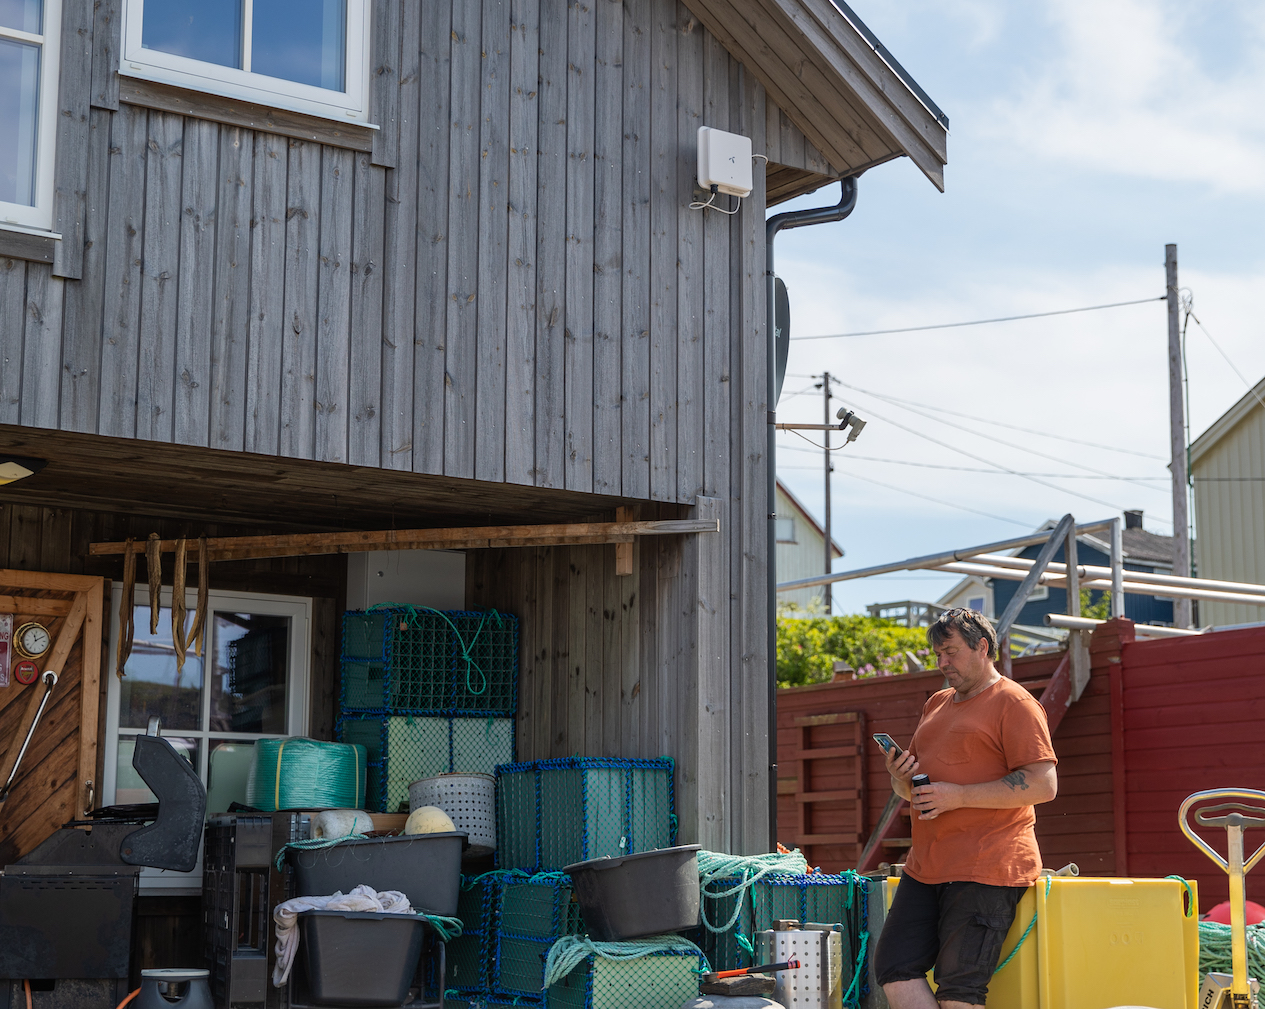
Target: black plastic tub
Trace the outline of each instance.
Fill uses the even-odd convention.
[[[564,869],[571,877],[585,923],[592,938],[601,941],[619,941],[693,929],[700,925],[700,889],[697,856],[701,846],[696,844],[654,850],[615,858],[603,857],[569,865]]]
[[[463,832],[439,833],[342,841],[330,847],[314,849],[289,848],[287,856],[296,873],[297,894],[301,896],[324,896],[339,891],[346,894],[357,885],[365,884],[378,891],[394,890],[405,893],[414,909],[445,916],[456,916],[457,910],[462,853],[468,836]]]
[[[300,933],[299,954],[308,984],[308,998],[312,1004],[351,1007],[398,1007],[404,1003],[415,975],[423,944],[426,922],[417,916],[381,913],[315,910],[300,913],[297,920]]]

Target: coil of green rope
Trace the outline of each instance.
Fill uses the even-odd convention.
[[[584,935],[567,935],[557,940],[550,948],[546,964],[544,983],[546,989],[564,978],[588,957],[593,956],[616,961],[634,960],[657,953],[681,953],[697,955],[705,971],[710,969],[707,959],[697,945],[679,935],[664,935],[620,942],[597,942]]]
[[[748,856],[741,856],[703,850],[698,853],[701,895],[706,899],[717,900],[738,895],[733,914],[723,926],[717,926],[710,921],[704,903],[701,915],[702,921],[707,930],[714,933],[728,932],[738,920],[743,908],[743,897],[748,889],[765,876],[772,873],[777,874],[802,875],[808,871],[807,859],[797,848],[789,853],[771,853]],[[736,886],[720,891],[708,891],[707,886],[718,879],[738,878]]]
[[[442,941],[447,942],[462,935],[464,926],[461,920],[454,917],[439,915],[433,915],[423,911],[416,911],[417,916],[426,920],[436,932]]]
[[[1199,939],[1199,972],[1201,977],[1210,972],[1233,973],[1231,926],[1216,922],[1202,921],[1198,923]],[[1255,925],[1247,925],[1245,929],[1248,973],[1252,977],[1265,978],[1265,921]]]

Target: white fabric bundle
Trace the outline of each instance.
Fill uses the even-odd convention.
[[[353,809],[329,809],[316,813],[312,819],[312,835],[313,839],[342,838],[352,834],[366,834],[374,829],[371,817],[366,811]]]
[[[276,963],[273,974],[273,985],[280,988],[288,979],[298,947],[297,917],[302,911],[317,910],[414,914],[406,894],[398,891],[378,892],[364,884],[354,887],[346,896],[340,892],[327,896],[307,896],[297,897],[277,905],[273,913],[276,929]]]

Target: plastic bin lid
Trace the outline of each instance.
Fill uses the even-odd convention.
[[[665,848],[653,849],[648,851],[613,857],[609,856],[603,856],[565,866],[562,871],[569,874],[579,870],[601,870],[617,868],[629,861],[673,854],[686,854],[698,852],[703,847],[699,844],[690,844]]]

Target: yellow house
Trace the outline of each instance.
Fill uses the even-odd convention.
[[[1190,449],[1190,466],[1193,479],[1197,540],[1195,553],[1199,578],[1265,583],[1265,389],[1264,378],[1196,439]],[[1265,606],[1199,601],[1199,625],[1222,626],[1265,621]]]
[[[781,582],[821,574],[826,570],[825,555],[825,533],[821,524],[779,479],[776,486],[776,556],[777,580]],[[806,610],[815,601],[820,606],[829,586],[821,588],[807,588],[792,592],[778,593],[779,604],[793,603]],[[831,545],[831,559],[843,557],[844,551],[832,538]]]

